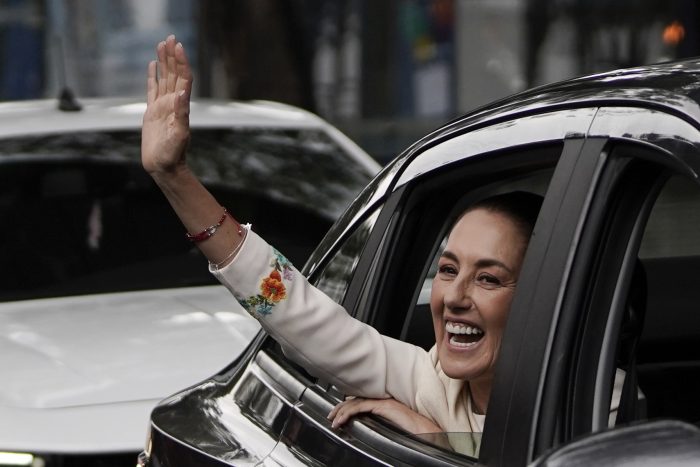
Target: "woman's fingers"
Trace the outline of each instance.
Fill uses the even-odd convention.
[[[155,100],[158,94],[158,85],[157,80],[156,73],[157,61],[151,61],[148,65],[147,91],[147,105],[151,105]]]
[[[166,88],[167,92],[174,92],[177,79],[177,68],[175,56],[175,51],[176,41],[174,35],[169,35],[166,40],[165,50],[166,58],[167,71],[168,71],[166,82]]]
[[[192,86],[192,73],[183,45],[176,41],[175,35],[169,35],[166,40],[159,43],[156,48],[157,58],[157,65],[149,65],[148,82],[148,104],[152,103],[158,98],[175,93],[176,104],[185,103],[185,107],[179,106],[175,108],[179,117],[189,113],[189,102]]]
[[[188,98],[191,91],[192,83],[192,72],[182,43],[178,42],[175,47],[174,52],[177,79],[175,85],[175,91],[179,92],[184,90]]]
[[[336,428],[346,423],[354,416],[361,413],[370,413],[381,417],[399,427],[411,433],[431,433],[443,431],[434,421],[420,414],[404,404],[394,399],[374,399],[352,398],[344,401],[335,406],[328,415],[328,419],[332,420],[331,427]]]
[[[331,411],[328,416],[328,419],[332,421],[332,427],[336,428],[346,423],[350,418],[359,413],[371,412],[376,404],[377,401],[360,398],[350,398],[336,405]]]
[[[185,151],[189,137],[189,116],[192,73],[182,44],[177,43],[174,35],[170,35],[166,40],[159,43],[156,48],[157,60],[149,64],[147,84],[147,108],[144,115],[142,131],[142,163],[147,171],[154,173],[169,169],[184,161]]]
[[[342,424],[340,421],[342,417],[341,418],[341,413],[347,406],[349,402],[357,399],[347,399],[341,402],[334,406],[330,413],[328,414],[327,418],[332,421],[332,427],[334,428]]]
[[[335,418],[343,403],[343,402],[340,403],[334,406],[327,416],[327,419],[332,420]]]
[[[176,78],[174,91],[177,95],[176,100],[177,100],[175,109],[177,118],[187,118],[189,114],[189,106],[192,84],[192,73],[183,47],[181,43],[177,43],[174,49],[175,69]]]
[[[166,89],[167,81],[166,79],[168,71],[167,69],[166,46],[165,41],[162,41],[157,45],[156,50],[158,60],[157,73],[158,71],[157,82],[158,86],[157,87],[158,92],[156,97],[166,95]]]

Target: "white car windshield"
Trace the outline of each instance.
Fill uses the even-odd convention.
[[[0,301],[82,294],[212,284],[213,280],[200,253],[185,239],[182,227],[163,197],[140,166],[140,134],[138,130],[84,132],[7,138],[0,141],[0,268]],[[280,240],[293,262],[302,263],[335,219],[364,186],[373,174],[356,162],[322,131],[308,129],[201,129],[193,131],[189,155],[191,166],[221,201],[243,221],[254,220],[259,230],[285,231],[287,239]],[[294,233],[299,225],[307,225],[305,232]]]

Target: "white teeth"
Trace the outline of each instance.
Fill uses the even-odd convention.
[[[449,333],[454,334],[479,335],[483,334],[483,330],[479,328],[474,326],[470,326],[459,323],[446,322],[445,326],[445,330]]]
[[[459,347],[468,348],[477,344],[479,342],[478,341],[466,343],[457,341],[455,337],[454,336],[450,338],[450,344],[454,346]]]

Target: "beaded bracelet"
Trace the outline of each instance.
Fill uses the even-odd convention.
[[[191,234],[188,232],[185,234],[188,240],[194,243],[201,242],[209,238],[215,234],[218,229],[224,222],[226,218],[229,214],[226,208],[223,208],[223,215],[217,223],[206,228],[200,232],[196,234]],[[240,232],[240,224],[239,226],[239,234]]]

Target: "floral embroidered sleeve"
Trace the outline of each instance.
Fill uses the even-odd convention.
[[[283,278],[288,281],[293,280],[293,271],[291,263],[278,251],[273,249],[274,255],[270,263],[271,271],[267,276],[261,279],[259,294],[237,300],[252,316],[262,316],[270,314],[275,306],[287,297],[286,287],[283,282]]]
[[[379,334],[374,328],[350,317],[344,309],[307,281],[282,254],[270,246],[250,230],[244,244],[237,256],[229,265],[212,273],[229,289],[236,299],[282,346],[286,354],[313,374],[336,385],[345,393],[365,397],[394,397],[410,406],[415,407],[416,382],[419,378],[419,366],[431,365],[427,352],[420,348]]]

